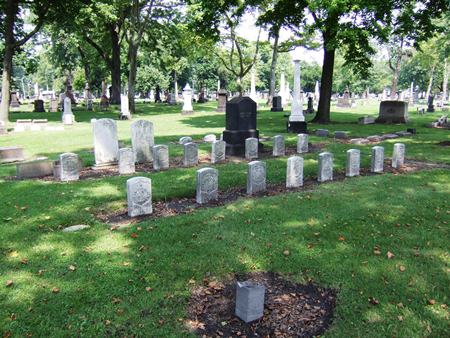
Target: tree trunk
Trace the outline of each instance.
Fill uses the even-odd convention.
[[[396,98],[398,87],[398,82],[402,57],[403,50],[403,39],[402,39],[399,47],[397,52],[397,56],[396,63],[393,76],[391,88],[390,99],[393,100]]]
[[[121,70],[119,33],[115,30],[115,25],[111,25],[110,30],[112,46],[111,69],[111,91],[110,102],[114,104],[120,104],[121,86]]]
[[[15,47],[14,44],[15,43],[14,36],[14,25],[18,12],[18,2],[13,0],[8,0],[6,4],[5,11],[6,16],[5,25],[5,30],[4,34],[5,38],[4,57],[3,62],[2,87],[2,99],[0,105],[0,121],[3,121],[4,123],[8,122],[9,118],[10,92],[10,85],[12,70],[12,61]]]
[[[131,114],[135,114],[135,88],[137,68],[137,50],[138,48],[134,42],[135,41],[129,41],[129,52],[128,57],[129,65],[128,88],[129,110]]]
[[[448,60],[446,57],[444,61],[443,78],[443,101],[446,102],[448,98],[448,85],[449,75],[448,64]]]
[[[312,122],[322,123],[326,124],[330,122],[330,107],[332,91],[333,77],[334,66],[335,58],[335,48],[327,49],[326,45],[328,44],[324,43],[324,58],[322,70],[319,103],[317,112]]]
[[[84,70],[85,76],[85,82],[87,82],[91,87],[91,69],[89,63],[83,50],[80,46],[78,46],[78,50],[81,58]]]
[[[271,65],[270,70],[270,81],[269,94],[268,101],[267,103],[269,107],[272,106],[273,97],[275,96],[275,90],[276,74],[275,74],[277,62],[278,55],[279,33],[279,28],[274,34],[274,41],[272,57]]]
[[[239,96],[242,97],[243,95],[243,91],[242,80],[243,76],[241,74],[237,79],[237,90],[238,88]]]
[[[434,75],[435,66],[433,66],[431,70],[431,73],[428,86],[427,89],[426,96],[426,100],[430,96],[432,92],[432,88]]]

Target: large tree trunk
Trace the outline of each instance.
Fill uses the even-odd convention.
[[[135,88],[137,68],[137,51],[138,47],[133,42],[129,42],[129,51],[128,56],[129,66],[128,87],[128,91],[129,109],[131,114],[135,114]]]
[[[115,30],[115,25],[110,25],[110,31],[112,44],[111,65],[111,91],[110,102],[114,104],[120,104],[121,86],[121,72],[120,49],[120,44],[119,33]]]
[[[446,57],[444,61],[443,78],[443,101],[446,102],[448,98],[448,85],[449,75],[448,64],[448,60]]]
[[[429,79],[429,83],[427,89],[426,96],[426,100],[431,95],[432,91],[433,80],[434,76],[435,66],[433,66],[431,70],[430,78]]]
[[[269,92],[268,103],[267,101],[268,106],[272,106],[273,97],[275,96],[275,92],[276,74],[275,74],[277,62],[278,55],[279,33],[279,28],[274,34],[274,41],[272,57],[271,65],[270,70],[270,83]]]
[[[394,71],[393,76],[391,87],[390,99],[393,100],[395,99],[397,94],[398,88],[398,83],[399,77],[402,58],[403,52],[403,37],[399,46],[397,52],[396,64],[393,70]]]
[[[320,92],[320,96],[318,108],[317,112],[312,122],[322,123],[326,124],[330,122],[330,107],[332,91],[333,77],[334,66],[335,58],[335,48],[328,49],[325,42],[324,54],[324,58],[322,70]]]
[[[2,99],[0,105],[0,121],[8,122],[9,116],[10,94],[10,85],[12,69],[12,62],[14,51],[15,46],[14,33],[14,25],[18,12],[18,2],[13,0],[8,0],[6,4],[5,12],[6,16],[5,25],[5,39],[4,56],[3,63],[2,86]]]
[[[87,82],[91,87],[91,69],[89,63],[83,50],[80,46],[78,46],[78,50],[81,58],[84,70],[85,76],[85,82]]]

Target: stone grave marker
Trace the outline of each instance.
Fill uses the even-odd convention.
[[[285,143],[284,136],[282,135],[277,135],[273,137],[273,156],[277,157],[280,156],[284,156],[285,154]]]
[[[15,91],[11,91],[10,96],[10,107],[12,108],[16,108],[20,107],[20,103],[18,99],[17,92]]]
[[[121,95],[121,106],[120,119],[124,120],[127,119],[131,119],[131,114],[129,108],[129,102],[128,95]]]
[[[272,106],[271,111],[274,112],[282,112],[284,110],[282,104],[282,97],[280,96],[274,96],[272,100]]]
[[[135,172],[135,153],[132,148],[121,148],[119,149],[118,158],[118,166],[119,174],[123,175],[136,173]]]
[[[183,90],[183,94],[182,92],[183,97],[183,101],[182,114],[193,114],[192,97],[192,90],[189,84],[190,83],[187,83]]]
[[[259,140],[256,138],[247,138],[245,142],[245,158],[248,160],[258,159],[258,146]]]
[[[198,165],[198,147],[196,143],[190,142],[185,144],[184,143],[183,165],[186,167],[190,167]]]
[[[315,133],[316,133],[316,136],[324,137],[328,137],[329,133],[329,131],[325,129],[317,129]]]
[[[376,173],[382,173],[384,168],[384,148],[380,146],[374,146],[376,147],[372,147],[371,168],[371,172]]]
[[[331,153],[327,152],[323,152],[319,154],[318,173],[318,182],[322,182],[329,181],[333,180],[333,156]]]
[[[32,119],[17,119],[15,124],[14,131],[15,132],[21,132],[32,129],[31,128],[32,122]]]
[[[379,117],[374,121],[377,123],[386,123],[390,124],[395,123],[408,123],[408,103],[404,101],[381,101],[379,109]]]
[[[183,136],[185,137],[181,137],[179,140],[179,144],[182,145],[186,144],[187,143],[192,142],[192,138],[188,136]]]
[[[135,154],[136,163],[146,163],[152,161],[152,153],[151,149],[154,144],[154,132],[153,123],[149,121],[143,120],[136,120],[131,125],[131,135],[132,147]]]
[[[203,168],[198,170],[197,171],[197,175],[196,198],[196,202],[200,204],[204,204],[214,200],[218,200],[218,170],[211,168]]]
[[[134,217],[142,215],[152,214],[153,211],[152,206],[152,192],[151,179],[144,177],[135,177],[127,180],[126,184],[127,188],[127,194],[128,214],[130,217]]]
[[[264,312],[265,287],[261,284],[253,283],[249,281],[243,282],[237,282],[236,293],[236,299],[235,312],[236,316],[243,320],[244,322],[248,323],[256,320],[262,317]]]
[[[153,167],[155,171],[165,170],[169,168],[169,153],[168,146],[166,145],[155,145],[152,147],[153,155]]]
[[[91,122],[93,128],[94,142],[95,168],[98,168],[106,166],[115,165],[118,159],[118,142],[116,121],[106,118],[101,119],[92,119]]]
[[[44,103],[45,102],[41,99],[38,99],[34,101],[34,108],[33,112],[45,112]]]
[[[43,177],[48,176],[53,174],[53,161],[49,160],[49,159],[45,157],[34,160],[25,162],[21,162],[16,164],[16,173],[18,178],[30,178]]]
[[[302,186],[303,186],[303,173],[304,161],[302,157],[296,156],[292,156],[288,158],[287,164],[286,187],[289,188],[296,188]]]
[[[347,151],[346,176],[348,177],[360,176],[360,150],[356,149],[351,149]]]
[[[72,104],[71,98],[69,97],[65,97],[64,102],[64,108],[62,118],[62,123],[65,125],[70,125],[74,123],[75,121],[71,106]]]
[[[308,139],[309,141],[309,135],[307,134],[298,134],[297,137],[297,153],[307,153],[309,150]]]
[[[393,149],[392,163],[392,167],[397,169],[401,168],[404,164],[405,150],[405,144],[401,143],[395,143]]]
[[[23,148],[16,146],[10,146],[8,147],[0,147],[0,163],[9,163],[13,162],[24,161],[25,159]]]
[[[74,153],[64,153],[59,156],[60,173],[59,177],[61,181],[75,181],[79,179],[80,170],[80,166],[79,159],[78,155]]]
[[[49,112],[58,112],[59,106],[58,101],[59,100],[55,98],[51,98],[50,101],[49,108]]]
[[[253,161],[248,164],[247,181],[247,194],[251,195],[257,193],[266,191],[266,164],[261,161]]]
[[[225,112],[226,110],[226,106],[228,98],[228,93],[226,90],[222,89],[221,88],[218,92],[218,106],[216,110],[218,112]]]
[[[211,162],[212,163],[218,163],[224,161],[225,161],[226,145],[225,141],[218,140],[212,143]]]

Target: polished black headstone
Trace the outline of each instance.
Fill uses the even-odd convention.
[[[34,112],[45,112],[44,105],[44,101],[42,100],[35,100],[34,103]]]
[[[272,106],[271,110],[272,112],[276,112],[283,111],[282,103],[282,99],[281,96],[274,96],[272,100]]]
[[[310,114],[314,113],[313,100],[312,96],[308,97],[307,108],[306,113]]]
[[[223,133],[223,139],[226,143],[226,153],[230,155],[239,155],[244,154],[245,148],[245,140],[248,138],[259,138],[259,132],[256,128],[257,105],[255,101],[248,97],[236,97],[226,103],[226,129]]]
[[[428,103],[427,112],[433,112],[435,111],[433,101],[434,103],[434,95],[430,95],[428,98]]]

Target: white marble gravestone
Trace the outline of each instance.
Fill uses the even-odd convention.
[[[297,137],[297,153],[306,153],[309,151],[309,147],[308,144],[309,138],[308,134],[298,134]]]
[[[132,148],[122,148],[120,149],[119,150],[119,174],[131,174],[135,173],[135,154]]]
[[[79,159],[77,154],[71,153],[64,153],[59,156],[60,172],[60,181],[75,181],[79,179]]]
[[[333,155],[328,152],[324,152],[319,154],[318,173],[318,182],[322,182],[329,181],[333,180]]]
[[[382,173],[384,169],[384,148],[380,146],[374,146],[376,147],[372,147],[371,168],[371,172],[376,173]]]
[[[136,163],[146,163],[152,161],[152,147],[154,144],[154,132],[153,123],[149,121],[143,120],[137,120],[131,124],[131,135],[132,147],[135,154],[136,159]]]
[[[348,177],[360,176],[360,150],[358,149],[351,149],[347,151],[346,176]]]
[[[393,150],[392,163],[392,167],[397,169],[401,168],[404,164],[405,150],[405,144],[401,143],[395,143],[394,146]]]
[[[261,161],[253,161],[248,164],[247,183],[247,194],[251,195],[257,193],[266,191],[266,164]]]
[[[142,215],[150,214],[153,212],[152,205],[152,192],[151,179],[143,177],[135,177],[127,180],[126,184],[127,188],[127,192],[128,214],[130,217],[134,217]]]
[[[91,123],[93,127],[94,145],[95,167],[99,167],[111,165],[116,165],[118,158],[118,142],[116,121],[108,118],[102,119],[92,119]]]
[[[245,158],[248,160],[258,159],[258,146],[259,140],[256,138],[247,138],[245,141]]]
[[[213,200],[218,200],[218,170],[211,168],[203,168],[197,171],[197,176],[196,199],[197,203],[202,204],[207,203]]]
[[[288,158],[287,164],[286,187],[289,188],[295,188],[299,187],[303,185],[303,173],[304,161],[302,157],[297,156],[293,156]]]

